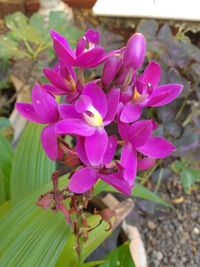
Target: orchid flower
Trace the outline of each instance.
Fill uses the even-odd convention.
[[[89,29],[85,34],[78,42],[77,46],[74,52],[67,41],[63,36],[58,33],[54,31],[51,31],[51,37],[52,35],[54,49],[58,57],[68,64],[72,66],[76,66],[82,68],[92,68],[97,66],[101,63],[108,57],[110,56],[110,53],[106,53],[104,48],[98,45],[100,41],[100,33],[92,29]]]
[[[158,85],[160,81],[161,77],[161,69],[160,65],[153,61],[148,64],[143,73],[137,80],[133,86],[131,97],[130,95],[130,86],[128,89],[127,93],[130,98],[128,102],[125,104],[123,109],[121,113],[120,119],[122,122],[129,123],[133,122],[139,119],[142,113],[142,109],[148,107],[157,107],[168,104],[176,98],[181,92],[183,88],[183,84],[170,84]]]
[[[57,134],[72,134],[85,137],[85,145],[87,157],[91,161],[92,165],[97,166],[101,161],[106,149],[108,142],[108,136],[106,131],[103,127],[109,124],[113,121],[117,112],[119,99],[119,89],[114,89],[109,92],[107,96],[105,94],[99,86],[95,83],[91,83],[86,85],[81,95],[74,105],[63,104],[59,106],[60,113],[63,119],[57,123],[56,128]]]
[[[41,142],[44,149],[49,158],[53,160],[56,160],[58,153],[57,136],[55,132],[55,124],[60,118],[58,107],[55,98],[44,89],[40,84],[36,83],[32,90],[32,103],[17,103],[16,108],[19,113],[28,120],[35,123],[44,124],[49,124],[41,131]]]
[[[139,165],[139,169],[144,170],[153,166],[155,162],[155,159],[160,158],[164,158],[170,155],[175,148],[170,142],[159,136],[154,136],[152,135],[155,124],[150,120],[142,120],[134,123],[130,125],[123,123],[119,121],[118,126],[119,132],[121,137],[125,142],[121,152],[120,164],[123,166],[124,170],[123,176],[126,181],[132,186],[134,185],[134,180],[136,176],[137,168],[137,164]],[[138,153],[142,155],[148,157],[143,159],[138,160]]]
[[[86,139],[83,137],[77,137],[77,151],[81,160],[85,166],[76,171],[71,177],[68,185],[71,192],[78,193],[78,194],[86,192],[92,188],[99,178],[112,186],[118,190],[126,195],[130,195],[131,191],[131,187],[129,185],[118,172],[109,173],[109,167],[107,167],[112,160],[114,156],[116,150],[117,144],[117,140],[115,136],[109,136],[107,144],[106,149],[101,159],[98,164],[94,166],[92,160],[88,158],[86,150]]]

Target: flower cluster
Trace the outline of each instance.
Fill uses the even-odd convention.
[[[49,68],[44,69],[44,73],[49,82],[44,84],[36,83],[32,91],[32,103],[17,103],[16,107],[19,113],[30,121],[45,125],[41,135],[41,143],[46,153],[51,160],[60,160],[75,168],[69,180],[68,189],[71,193],[80,194],[86,193],[91,190],[99,178],[129,196],[134,185],[137,170],[146,170],[154,165],[156,159],[167,157],[175,148],[170,142],[159,136],[154,136],[154,131],[157,127],[157,123],[150,119],[142,119],[142,111],[149,107],[157,107],[167,104],[173,100],[181,93],[183,86],[179,84],[169,84],[159,85],[161,77],[161,70],[160,65],[153,61],[149,63],[142,73],[140,69],[144,62],[146,50],[146,41],[142,34],[136,33],[130,37],[126,46],[118,50],[107,52],[100,44],[100,34],[90,28],[79,40],[75,50],[72,49],[66,39],[55,31],[51,31],[54,49],[59,61],[53,69]],[[91,81],[85,81],[84,73],[85,69],[98,67],[101,63],[103,65],[101,77]],[[75,141],[74,148],[62,138],[68,135],[74,136]],[[62,103],[57,103],[57,95],[62,96]],[[117,128],[115,135],[109,134],[112,128]],[[116,151],[120,151],[120,156],[116,158]]]

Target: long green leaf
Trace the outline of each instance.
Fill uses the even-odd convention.
[[[50,182],[52,173],[55,169],[55,163],[50,160],[46,155],[43,150],[40,141],[40,134],[43,126],[33,124],[29,124],[26,128],[21,138],[16,150],[13,165],[11,179],[11,196],[12,204],[16,203],[22,199],[27,195],[43,185]]]
[[[9,199],[10,195],[10,180],[11,170],[13,155],[13,150],[10,144],[6,138],[4,137],[2,133],[0,133],[0,195],[0,203],[2,203],[4,201]]]
[[[5,216],[1,217],[0,222],[0,253],[1,257],[0,264],[1,267],[39,267],[54,266],[62,250],[67,238],[70,228],[66,224],[63,214],[55,214],[50,211],[45,211],[35,205],[35,202],[40,194],[51,189],[51,183],[46,185],[39,190],[31,194],[18,203],[17,205],[7,212]],[[65,184],[66,178],[65,176],[61,181],[63,186]]]
[[[139,197],[144,199],[147,200],[161,204],[167,207],[168,207],[172,206],[166,201],[161,198],[155,193],[151,191],[145,187],[139,184],[140,183],[135,183],[135,185],[132,192],[132,196],[135,197]],[[99,193],[103,191],[112,192],[118,192],[116,189],[100,180],[99,180],[95,187],[94,194],[94,195],[98,195]]]

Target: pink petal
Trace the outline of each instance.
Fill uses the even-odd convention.
[[[64,90],[65,92],[70,90],[67,85],[64,81],[63,77],[57,72],[49,68],[45,68],[44,70],[43,68],[43,71],[48,80],[54,85],[61,90]]]
[[[69,119],[71,118],[60,121],[56,125],[56,133],[59,134],[71,134],[83,136],[92,136],[96,129],[95,127],[92,127],[85,123],[83,120],[79,119]]]
[[[124,107],[121,114],[120,119],[121,121],[125,123],[129,123],[133,122],[137,120],[141,117],[142,109],[143,108],[139,105],[136,105],[132,103],[127,103]]]
[[[113,160],[117,146],[117,140],[116,136],[112,135],[114,136],[110,136],[108,139],[108,143],[105,153],[103,157],[103,164],[107,164],[111,162]]]
[[[159,83],[161,78],[161,69],[160,64],[156,63],[155,61],[151,61],[147,66],[144,71],[143,73],[139,79],[142,83],[147,84],[151,84],[152,87],[156,87]]]
[[[56,95],[66,95],[66,91],[64,91],[60,89],[55,87],[54,85],[45,83],[44,85],[43,83],[43,87],[49,94]]]
[[[154,166],[156,161],[155,158],[145,157],[146,158],[138,159],[137,164],[137,169],[141,171],[143,171],[153,167]]]
[[[94,44],[98,44],[100,41],[100,34],[99,32],[92,29],[89,29],[84,35],[89,42]]]
[[[66,64],[72,65],[72,66],[76,65],[75,55],[74,54],[69,45],[67,41],[63,36],[59,34],[54,31],[51,31],[51,35],[53,39],[53,45],[56,53],[62,60],[66,62]]]
[[[78,56],[83,53],[85,49],[87,44],[87,40],[83,37],[81,37],[78,42],[76,49],[76,56]]]
[[[41,119],[37,113],[35,111],[32,105],[33,104],[25,103],[16,103],[16,105],[15,106],[17,111],[24,117],[28,120],[32,122],[40,123],[44,123],[45,125],[46,121],[42,119]]]
[[[93,135],[89,136],[85,138],[85,147],[87,156],[89,161],[92,166],[98,166],[102,163],[104,154],[106,150],[108,142],[108,138],[107,133],[104,128],[97,128]]]
[[[129,125],[129,124],[121,122],[122,121],[118,121],[118,130],[120,135],[122,139],[128,141],[128,131],[130,126]]]
[[[117,173],[110,174],[108,175],[100,173],[99,172],[99,177],[104,181],[112,186],[122,193],[126,195],[130,195],[131,193],[131,187],[122,177],[121,179],[121,175],[117,172]]]
[[[91,189],[98,179],[97,176],[96,170],[88,167],[84,167],[86,168],[82,168],[75,172],[70,179],[69,184],[69,186],[68,186],[70,190],[71,191],[75,193],[80,194],[86,192]]]
[[[103,91],[96,83],[93,82],[86,85],[83,91],[83,95],[86,95],[90,97],[92,101],[92,105],[98,110],[102,117],[103,118],[104,118],[107,112],[108,108],[107,103],[107,99],[105,93]]]
[[[101,79],[103,86],[110,86],[113,81],[113,80],[119,71],[121,67],[123,62],[122,63],[122,58],[119,56],[115,56],[108,58],[108,59],[105,63],[102,74]]]
[[[57,137],[55,131],[55,125],[53,124],[54,125],[50,125],[44,128],[41,133],[41,141],[43,148],[45,151],[45,152],[51,160],[56,160],[57,158],[58,150]]]
[[[58,107],[60,114],[63,119],[81,119],[82,117],[82,115],[77,112],[74,106],[75,105],[69,104],[62,104],[58,105]]]
[[[75,103],[75,107],[77,112],[79,113],[83,113],[87,111],[90,106],[92,105],[92,101],[90,97],[86,95],[83,95],[79,96],[79,97]]]
[[[39,116],[45,121],[49,123],[51,123],[56,122],[59,118],[59,113],[57,104],[55,98],[47,92],[46,91],[44,88],[37,83],[36,83],[32,90],[32,104],[34,108],[38,115]]]
[[[128,138],[130,142],[131,142],[134,147],[139,147],[144,145],[149,138],[151,136],[153,127],[152,122],[151,120],[143,120],[136,122],[132,124],[129,128],[128,133]]]
[[[120,162],[121,164],[124,168],[124,179],[128,182],[130,186],[133,186],[135,177],[136,177],[137,165],[137,155],[136,150],[132,147],[131,143],[127,142],[124,146],[122,150],[121,155]]]
[[[175,146],[165,139],[164,138],[155,136],[156,137],[150,137],[147,141],[144,146],[137,148],[138,151],[143,154],[149,157],[156,158],[164,158],[168,156],[175,150]]]
[[[83,53],[77,57],[77,62],[79,67],[86,68],[90,68],[98,66],[103,60],[104,52],[104,48],[100,47],[96,47]]]
[[[104,125],[107,125],[114,120],[118,109],[119,100],[120,94],[120,90],[118,89],[114,89],[114,88],[108,92],[107,99],[108,110],[106,115],[104,119]]]
[[[160,106],[167,104],[173,101],[181,92],[183,88],[183,85],[179,84],[165,84],[167,85],[162,85],[154,89],[152,93],[149,98],[149,100],[146,105],[147,106],[157,107]]]
[[[86,166],[90,166],[90,163],[89,163],[87,155],[85,149],[85,138],[80,136],[78,136],[77,139],[76,146],[76,150],[78,154],[80,159]]]

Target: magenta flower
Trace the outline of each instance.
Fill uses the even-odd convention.
[[[56,128],[57,134],[72,134],[80,136],[85,136],[85,143],[86,153],[89,160],[93,166],[98,166],[101,161],[106,149],[108,142],[108,136],[104,126],[110,124],[114,119],[117,111],[119,99],[119,89],[113,89],[109,92],[107,96],[98,85],[94,83],[91,83],[86,85],[81,96],[79,98],[75,103],[75,105],[66,105],[64,104],[59,106],[61,116],[63,117],[63,120],[57,123]]]
[[[153,61],[145,68],[143,73],[137,80],[133,87],[132,92],[131,99],[125,104],[123,109],[121,113],[120,120],[123,122],[128,123],[133,122],[139,119],[141,115],[143,108],[150,107],[157,107],[168,104],[176,98],[181,92],[183,88],[183,84],[170,84],[158,85],[160,81],[161,77],[161,70],[160,65]],[[130,91],[127,91],[128,97],[130,97]],[[130,90],[130,87],[127,89]]]
[[[55,124],[59,119],[60,117],[56,101],[53,96],[46,92],[46,91],[40,84],[36,83],[32,90],[32,104],[28,103],[17,103],[16,106],[17,111],[24,117],[30,121],[41,124],[49,124],[42,130],[41,137],[41,142],[44,149],[49,158],[53,160],[56,160],[58,152],[57,137],[55,130]]]
[[[54,95],[64,95],[75,94],[76,90],[76,86],[77,78],[75,72],[71,66],[67,66],[67,65],[60,62],[60,64],[56,64],[56,65],[53,69],[49,68],[42,69],[46,77],[51,83],[52,84],[44,84],[43,87],[50,93]]]
[[[83,137],[77,137],[77,151],[82,162],[84,163],[85,167],[82,167],[74,173],[70,179],[69,184],[69,188],[72,192],[80,194],[86,192],[92,188],[99,178],[112,186],[121,192],[129,196],[131,192],[131,188],[129,185],[122,177],[119,172],[113,172],[113,170],[105,166],[112,161],[116,150],[117,144],[117,140],[115,136],[110,136],[108,139],[107,145],[104,153],[98,165],[93,166],[93,162],[88,158],[86,150],[86,139]]]
[[[125,67],[130,69],[131,67],[134,71],[135,70],[139,69],[142,65],[143,64],[146,53],[146,41],[144,37],[141,33],[134,33],[129,39],[126,46],[124,54],[124,65]]]
[[[161,137],[152,135],[155,124],[150,120],[141,120],[130,125],[123,123],[119,121],[118,126],[119,132],[121,136],[125,143],[122,149],[121,154],[120,163],[124,169],[123,178],[133,187],[135,177],[138,166],[140,170],[144,170],[148,168],[153,166],[156,158],[164,158],[170,155],[175,148],[170,142]],[[142,159],[138,160],[138,153],[147,157]]]
[[[53,40],[53,45],[56,53],[61,60],[67,64],[72,66],[76,66],[82,68],[90,68],[98,66],[100,64],[108,57],[113,53],[115,53],[115,51],[106,54],[104,47],[98,46],[98,44],[100,41],[100,36],[99,32],[92,30],[94,29],[89,29],[85,34],[83,37],[81,37],[79,41],[75,50],[75,51],[72,50],[69,44],[65,38],[61,35],[55,31],[51,31],[51,35]]]

